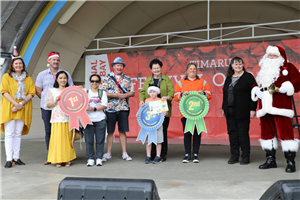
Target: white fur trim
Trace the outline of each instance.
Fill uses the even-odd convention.
[[[282,148],[283,152],[289,152],[287,151],[297,152],[299,147],[299,140],[297,139],[293,139],[295,140],[282,140],[281,143]]]
[[[147,93],[150,94],[148,93],[152,90],[158,93],[159,95],[160,93],[160,88],[159,88],[155,86],[152,86],[148,87]]]
[[[60,58],[61,57],[57,54],[55,54],[53,55],[48,57],[48,59],[50,59],[56,57]]]
[[[256,93],[256,90],[260,88],[258,86],[254,86],[256,87],[252,88],[251,93],[251,97],[252,101],[257,101],[258,99],[258,98],[255,93]]]
[[[272,139],[267,140],[261,139],[259,139],[259,141],[263,150],[270,150],[275,149],[275,151],[278,147],[278,145],[277,138],[275,137]]]
[[[262,107],[261,109],[257,111],[257,118],[260,118],[267,114],[276,115],[284,116],[287,117],[292,118],[294,115],[294,111],[291,109],[276,108],[272,106],[273,104],[273,95],[271,95],[268,91],[264,91],[264,94],[262,100]]]
[[[285,68],[282,72],[283,75],[286,76],[288,75],[288,72]]]
[[[293,95],[295,90],[294,91],[294,87],[290,81],[285,81],[287,82],[283,82],[282,85],[286,87],[287,91],[287,93],[286,93],[288,96],[292,96]]]
[[[266,54],[269,55],[270,54],[280,56],[281,55],[278,48],[275,46],[268,46],[267,51],[266,49]]]

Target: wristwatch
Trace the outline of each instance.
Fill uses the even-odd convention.
[[[94,111],[97,111],[97,109],[98,108],[94,107]]]
[[[23,105],[23,103],[21,102],[18,103],[21,105]]]

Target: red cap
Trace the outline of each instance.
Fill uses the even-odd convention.
[[[56,57],[60,58],[60,57],[59,53],[55,52],[50,52],[48,55],[48,59],[50,59]]]

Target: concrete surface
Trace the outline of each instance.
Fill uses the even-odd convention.
[[[46,158],[46,150],[43,138],[32,138],[24,136],[22,141],[21,154],[21,160],[27,164],[24,166],[14,166],[9,169],[4,169],[5,159],[4,142],[1,142],[1,199],[49,199],[53,200],[57,199],[59,182],[66,177],[86,177],[109,178],[152,179],[154,180],[157,186],[159,195],[161,199],[259,199],[264,192],[274,183],[279,180],[300,179],[300,164],[299,153],[296,160],[297,173],[285,173],[286,162],[280,147],[277,153],[277,159],[278,169],[259,170],[258,166],[265,162],[265,158],[264,151],[258,146],[252,146],[251,153],[251,163],[248,165],[240,165],[239,163],[232,165],[227,164],[230,154],[228,145],[213,145],[211,140],[204,141],[200,149],[199,156],[200,163],[181,163],[184,156],[184,150],[182,140],[171,140],[167,161],[159,164],[144,164],[145,155],[145,146],[129,138],[128,151],[129,155],[133,158],[133,161],[125,161],[121,159],[121,148],[118,141],[114,144],[112,153],[113,157],[111,161],[103,162],[103,166],[86,167],[85,148],[85,143],[83,143],[83,150],[80,150],[80,143],[76,141],[75,146],[77,155],[77,159],[72,162],[72,166],[68,168],[65,167],[57,168],[53,165],[42,165]],[[257,141],[252,141],[252,143],[257,145]],[[225,139],[223,143],[229,143]]]

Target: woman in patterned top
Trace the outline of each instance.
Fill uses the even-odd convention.
[[[64,113],[60,108],[58,104],[60,97],[61,92],[68,86],[68,74],[64,71],[59,71],[56,75],[56,79],[53,88],[49,89],[47,94],[45,103],[48,108],[52,108],[51,123],[51,134],[49,146],[48,157],[47,162],[56,163],[56,167],[61,167],[64,162],[66,167],[71,166],[71,160],[76,159],[76,153],[72,143],[72,131],[69,131],[69,116]]]

